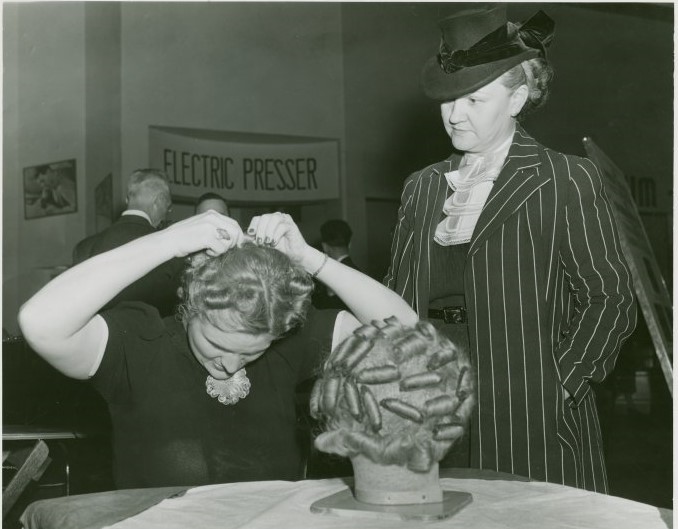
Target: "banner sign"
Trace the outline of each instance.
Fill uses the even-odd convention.
[[[207,192],[213,192],[221,195],[229,202],[268,203],[318,201],[339,198],[339,169],[338,140],[314,138],[162,127],[150,127],[149,145],[151,166],[163,170],[168,174],[172,195],[177,198],[194,199]]]
[[[641,310],[647,324],[661,368],[671,394],[673,390],[672,375],[672,302],[629,187],[623,173],[601,149],[587,136],[582,140],[587,154],[600,170],[608,197],[611,203],[619,234],[623,252],[631,271],[635,290]]]

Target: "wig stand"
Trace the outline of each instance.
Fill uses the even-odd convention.
[[[315,513],[351,517],[373,517],[385,519],[433,521],[450,517],[472,501],[471,493],[455,491],[443,491],[440,486],[437,463],[426,473],[414,472],[406,468],[395,465],[384,466],[376,464],[359,455],[352,460],[354,469],[355,485],[353,489],[347,489],[318,500],[311,505],[311,511]]]

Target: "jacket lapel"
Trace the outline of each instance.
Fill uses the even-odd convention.
[[[473,254],[485,240],[537,190],[549,180],[548,171],[540,171],[540,145],[518,125],[514,134],[513,141],[506,160],[480,215],[473,234],[469,255]]]

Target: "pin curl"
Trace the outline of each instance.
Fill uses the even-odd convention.
[[[387,410],[405,419],[418,423],[423,422],[423,417],[421,412],[415,407],[401,400],[392,398],[387,398],[380,401],[381,406]]]
[[[433,353],[428,361],[427,366],[428,369],[433,370],[437,369],[455,360],[457,356],[455,347],[451,347],[437,350]]]
[[[361,421],[363,416],[361,401],[358,388],[353,380],[347,378],[344,382],[344,401],[349,412],[357,421]]]
[[[390,322],[380,326],[379,330],[379,334],[383,337],[387,339],[391,339],[396,336],[402,332],[402,327],[397,320],[394,322]]]
[[[378,454],[381,450],[382,444],[379,440],[374,438],[363,432],[354,431],[347,434],[345,438],[346,443],[351,449],[360,453],[373,454]]]
[[[428,345],[424,342],[415,334],[411,334],[402,337],[393,341],[393,348],[397,362],[401,363],[405,362],[411,358],[420,354],[424,355]]]
[[[379,320],[375,319],[371,321],[371,325],[375,327],[380,330],[388,325],[389,324],[382,320]]]
[[[395,316],[390,316],[381,320],[372,320],[372,325],[378,329],[382,329],[385,327],[401,327],[400,323]]]
[[[461,421],[465,421],[470,415],[472,411],[476,401],[475,397],[471,394],[467,394],[462,400],[453,417]]]
[[[449,415],[455,412],[458,407],[460,402],[458,398],[452,397],[448,395],[441,395],[427,400],[424,404],[424,413],[429,417],[437,417]]]
[[[460,400],[464,400],[469,394],[469,387],[464,387],[464,379],[468,372],[468,366],[464,366],[460,369],[457,380],[456,394]]]
[[[371,427],[374,432],[378,432],[381,428],[382,424],[382,418],[378,403],[374,395],[368,387],[364,386],[360,386],[360,392],[367,417]]]
[[[332,377],[326,381],[322,396],[322,406],[324,413],[329,414],[333,411],[336,405],[340,383],[340,379],[337,377]]]
[[[313,418],[319,418],[319,410],[322,397],[322,393],[323,385],[322,381],[317,381],[314,385],[311,392],[310,399],[309,403],[310,413]]]
[[[383,384],[392,382],[397,380],[400,376],[398,367],[394,365],[384,365],[382,366],[375,366],[363,369],[355,374],[355,378],[358,383],[365,384]]]
[[[441,383],[442,378],[439,373],[431,372],[422,372],[403,378],[400,382],[400,387],[401,391],[411,391],[435,386]]]
[[[439,441],[447,441],[459,439],[463,435],[464,431],[464,427],[460,425],[456,424],[444,423],[436,425],[433,429],[433,439]]]
[[[435,340],[436,336],[436,332],[434,327],[428,322],[423,321],[419,321],[415,326],[417,331],[424,336],[427,340]]]
[[[389,325],[401,325],[399,320],[398,319],[395,315],[393,315],[384,319],[383,321]]]
[[[351,336],[346,338],[343,342],[336,347],[328,360],[328,368],[337,368],[343,361],[346,356],[353,348],[358,342],[362,341],[362,338],[358,336]]]
[[[353,331],[353,335],[358,336],[366,340],[371,340],[375,338],[379,332],[379,328],[372,326],[374,325],[366,324],[359,327]]]
[[[351,371],[354,367],[360,363],[360,362],[374,346],[374,342],[371,340],[363,340],[355,345],[354,349],[344,357],[342,362],[343,366],[347,371]]]

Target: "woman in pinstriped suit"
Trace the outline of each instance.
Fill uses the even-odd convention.
[[[600,429],[591,382],[600,382],[612,371],[620,346],[635,327],[636,311],[631,280],[598,171],[590,160],[556,152],[537,143],[517,122],[544,102],[552,72],[544,56],[553,34],[554,22],[541,11],[520,25],[507,22],[504,5],[468,9],[442,21],[441,51],[425,64],[421,81],[427,96],[439,102],[445,128],[457,153],[410,176],[405,183],[385,283],[409,301],[421,317],[427,317],[458,342],[467,341],[477,375],[477,404],[470,430],[470,465],[606,493],[607,481]]]

